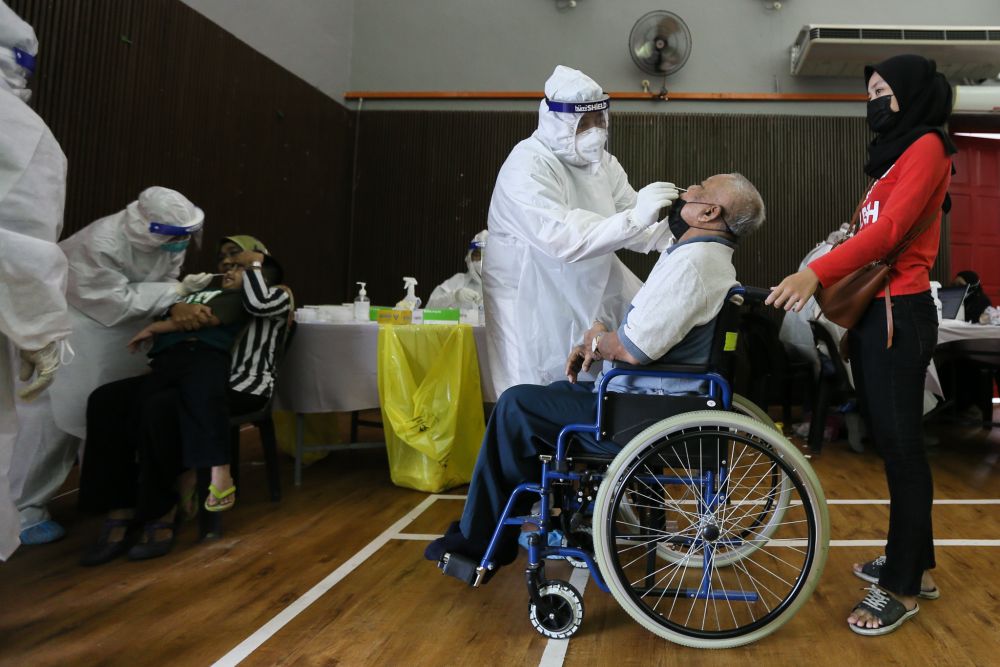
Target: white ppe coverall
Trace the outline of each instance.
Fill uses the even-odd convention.
[[[8,558],[19,545],[19,518],[11,493],[8,474],[18,433],[13,380],[15,349],[35,351],[69,335],[71,328],[65,298],[67,263],[57,244],[63,222],[67,161],[58,143],[42,119],[23,102],[27,91],[16,87],[17,73],[4,61],[0,87],[0,561]],[[38,52],[33,30],[0,2],[0,49],[6,62],[12,45],[33,54]]]
[[[648,227],[632,219],[637,196],[617,159],[602,149],[598,162],[590,162],[576,151],[575,139],[581,114],[550,111],[542,99],[537,131],[514,147],[499,172],[488,214],[489,246],[484,258],[484,295],[490,368],[497,396],[515,383],[546,384],[565,378],[564,368],[569,352],[597,318],[614,327],[642,283],[613,253],[625,247],[640,252],[663,249],[673,238],[663,221]],[[559,65],[544,87],[547,99],[569,102],[591,102],[604,96],[599,85],[581,72]]]
[[[465,256],[465,263],[467,267],[467,272],[457,273],[436,287],[430,296],[426,305],[427,309],[456,308],[478,308],[482,303],[483,294],[482,273],[482,260],[474,261],[472,257],[474,248],[485,248],[488,236],[488,230],[483,230],[474,237],[471,245]]]
[[[144,373],[148,370],[145,355],[129,353],[125,344],[154,316],[163,312],[179,299],[177,278],[186,252],[167,252],[160,247],[172,237],[149,232],[150,222],[200,227],[204,214],[181,194],[168,188],[152,187],[143,191],[125,210],[95,221],[59,244],[70,264],[66,295],[73,330],[68,340],[76,355],[72,363],[61,368],[46,397],[29,404],[17,404],[21,426],[12,473],[22,528],[27,528],[49,518],[45,506],[64,481],[74,462],[78,441],[86,434],[86,406],[90,393],[103,384]]]

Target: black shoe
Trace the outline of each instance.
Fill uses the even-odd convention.
[[[440,561],[446,553],[457,554],[477,562],[481,560],[487,549],[488,545],[469,540],[461,533],[458,522],[453,522],[443,536],[431,542],[426,548],[424,553],[425,559],[436,562]],[[498,545],[494,552],[494,561],[497,566],[508,565],[516,560],[518,555],[517,530],[508,528],[504,532]]]
[[[142,560],[160,557],[170,552],[174,545],[176,534],[176,522],[148,522],[142,527],[147,541],[137,543],[128,550],[127,556],[129,560]],[[155,535],[157,530],[170,530],[170,537],[162,540],[156,540]]]
[[[97,566],[108,562],[127,552],[132,543],[127,532],[133,521],[128,519],[105,519],[98,541],[85,552],[79,561],[80,565],[87,566]],[[126,534],[122,540],[113,542],[108,539],[112,530],[118,527],[126,527]]]
[[[426,548],[424,554],[425,559],[436,562],[441,560],[446,553],[456,553],[477,560],[481,558],[486,549],[478,549],[468,540],[461,533],[459,521],[455,521],[450,524],[443,536],[431,542]]]

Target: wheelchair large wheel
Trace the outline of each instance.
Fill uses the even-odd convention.
[[[759,421],[765,425],[778,430],[776,425],[767,413],[754,402],[738,393],[732,394],[732,410],[737,413],[746,415]]]
[[[741,533],[744,542],[721,553],[715,554],[714,563],[717,567],[729,565],[741,559],[763,544],[782,521],[792,493],[793,485],[786,475],[782,473],[780,467],[773,465],[769,479],[765,480],[761,490],[767,489],[765,493],[758,493],[760,502],[754,507],[754,514],[751,521],[746,522]],[[766,413],[753,402],[738,394],[734,394],[732,400],[732,411],[752,418],[780,433],[774,423]],[[660,543],[657,547],[660,557],[669,561],[686,561],[689,565],[701,566],[700,556],[692,556],[670,543]],[[639,518],[633,511],[631,503],[623,503],[621,510],[624,517],[633,522],[638,522]],[[675,497],[675,501],[679,503],[689,502],[694,503],[697,497],[696,489],[689,489],[687,498]]]
[[[725,648],[749,643],[770,634],[791,618],[814,590],[826,560],[829,538],[829,522],[824,495],[813,470],[802,454],[774,429],[746,416],[716,410],[677,415],[649,427],[626,445],[608,469],[595,504],[594,539],[597,563],[615,599],[634,618],[653,633],[683,645],[706,648]],[[787,486],[788,496],[782,520],[760,524],[760,508],[773,501],[774,492]],[[776,470],[782,481],[775,487]]]

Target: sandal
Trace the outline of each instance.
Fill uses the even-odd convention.
[[[855,633],[868,636],[876,636],[883,635],[893,632],[907,620],[919,612],[919,605],[915,605],[913,609],[907,610],[902,603],[875,586],[867,588],[868,594],[852,611],[864,610],[878,620],[881,625],[875,628],[864,627],[848,622],[850,629]]]
[[[173,547],[176,539],[177,519],[167,522],[156,521],[144,523],[143,530],[146,541],[137,543],[128,550],[127,556],[129,560],[142,560],[154,558],[166,555]],[[159,540],[155,538],[157,530],[170,530],[170,537]]]
[[[878,584],[882,568],[886,561],[886,556],[882,555],[872,560],[864,563],[860,571],[852,569],[852,573],[856,576],[870,583]],[[921,589],[918,594],[919,598],[932,600],[940,598],[940,593],[939,588],[935,587],[930,589]]]
[[[224,491],[220,491],[214,484],[209,484],[209,490],[210,496],[205,500],[204,509],[210,512],[220,512],[229,510],[235,505],[235,495],[236,489],[235,485],[230,487]],[[232,500],[228,502],[222,502],[231,496]],[[209,503],[213,497],[216,503]]]
[[[127,552],[133,542],[129,530],[133,523],[133,519],[113,519],[107,518],[102,525],[101,532],[97,542],[87,549],[79,561],[80,565],[91,567],[106,563]],[[126,531],[122,539],[117,541],[110,541],[110,535],[113,530],[120,527]]]

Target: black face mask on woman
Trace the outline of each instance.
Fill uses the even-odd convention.
[[[886,95],[867,102],[867,122],[870,129],[877,134],[884,134],[894,127],[898,119],[898,113],[891,110],[891,95]]]

